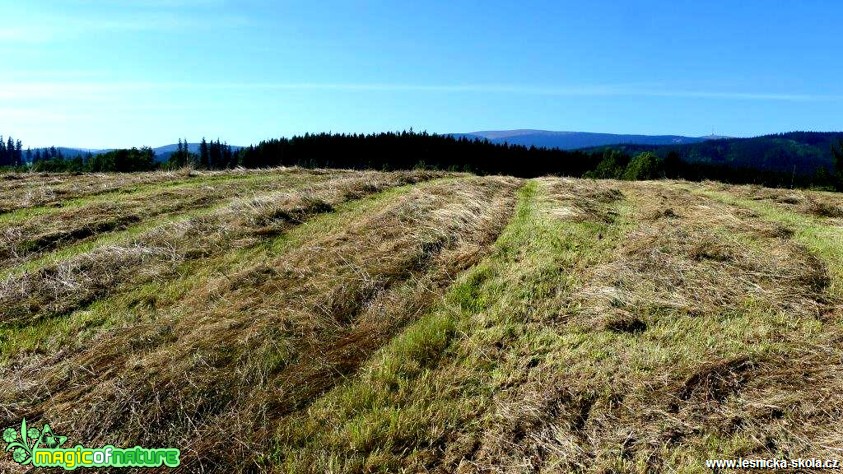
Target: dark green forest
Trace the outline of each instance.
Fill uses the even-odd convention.
[[[528,178],[547,175],[635,180],[669,178],[697,181],[708,179],[732,183],[757,184],[775,187],[808,187],[843,190],[843,134],[798,132],[745,139],[725,139],[678,146],[649,146],[627,145],[571,151],[492,143],[487,140],[406,131],[372,134],[313,134],[268,140],[237,150],[225,143],[202,140],[198,153],[191,152],[187,140],[179,140],[177,149],[166,162],[157,161],[154,150],[148,147],[115,150],[66,158],[55,148],[23,152],[20,140],[8,139],[0,149],[0,166],[19,171],[74,172],[127,172],[190,167],[198,169],[263,168],[281,166],[391,170],[422,168],[470,172],[478,174],[501,174]]]
[[[748,168],[763,171],[771,171],[789,175],[800,175],[804,177],[833,173],[835,162],[834,150],[843,138],[843,133],[811,132],[790,132],[749,138],[731,138],[712,140],[691,144],[660,146],[642,145],[618,145],[607,148],[616,149],[632,155],[650,150],[664,160],[670,153],[675,153],[685,162],[716,166],[725,165],[731,168]],[[608,147],[598,147],[587,151],[601,151]]]
[[[21,166],[24,162],[24,154],[22,148],[22,144],[21,140],[15,140],[10,136],[5,142],[2,135],[0,135],[0,167],[9,166]]]

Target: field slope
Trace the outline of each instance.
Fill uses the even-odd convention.
[[[6,175],[0,186],[0,427],[49,423],[56,432],[87,446],[178,446],[184,472],[705,472],[706,458],[843,458],[843,199],[834,194],[674,181],[628,182],[541,178],[533,180],[424,171],[359,172],[289,168],[250,172],[158,173],[123,175]],[[1,472],[20,470],[6,454],[0,458]]]

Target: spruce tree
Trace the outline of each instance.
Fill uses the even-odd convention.
[[[15,143],[15,152],[14,161],[15,166],[22,166],[23,156],[22,141],[18,139]]]
[[[5,163],[13,163],[14,159],[15,147],[15,143],[12,137],[9,136],[6,144]]]
[[[843,190],[843,138],[839,142],[839,148],[832,146],[832,150],[835,160],[836,186],[838,190]]]
[[[204,166],[209,167],[210,163],[210,158],[209,147],[207,142],[205,138],[203,137],[200,143],[200,163]]]

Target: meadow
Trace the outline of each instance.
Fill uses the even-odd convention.
[[[706,458],[843,458],[843,198],[836,193],[668,180],[628,181],[544,177],[533,179],[428,171],[348,171],[292,167],[249,171],[183,171],[118,174],[6,174],[0,178],[0,427],[49,423],[53,430],[85,445],[179,447],[183,472],[708,472]],[[0,472],[22,470],[3,452]]]

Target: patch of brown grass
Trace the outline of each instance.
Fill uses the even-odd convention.
[[[474,178],[419,187],[341,229],[322,235],[316,234],[305,245],[230,275],[213,278],[194,294],[148,323],[118,328],[103,334],[81,353],[56,355],[30,366],[20,375],[33,383],[20,387],[4,387],[2,400],[29,400],[0,415],[1,425],[20,417],[49,419],[66,433],[93,443],[101,441],[180,446],[185,470],[245,471],[264,449],[268,432],[288,414],[306,408],[314,398],[354,373],[359,365],[403,327],[431,305],[456,275],[482,257],[511,212],[518,180],[503,178]]]
[[[802,191],[767,188],[756,186],[722,185],[720,188],[736,196],[759,201],[765,201],[792,210],[813,216],[828,218],[843,218],[843,200],[839,193],[800,190]]]
[[[330,177],[322,173],[308,175],[300,172],[279,171],[275,173],[241,174],[218,174],[211,176],[217,180],[197,180],[176,186],[157,187],[139,192],[121,194],[118,199],[106,200],[98,199],[50,212],[9,221],[0,226],[0,268],[21,264],[53,250],[100,237],[106,233],[123,230],[134,224],[168,216],[174,216],[201,209],[220,205],[235,198],[312,184]]]
[[[830,281],[823,263],[805,249],[788,239],[789,233],[768,233],[769,224],[741,218],[741,210],[654,183],[621,184],[623,193],[635,203],[636,224],[619,240],[609,259],[584,271],[569,298],[565,324],[557,329],[567,343],[520,376],[524,379],[497,396],[492,415],[471,454],[463,459],[460,472],[657,472],[704,461],[706,457],[832,456],[843,442],[839,430],[827,431],[843,408],[843,397],[837,373],[843,370],[840,348],[833,342],[840,332],[830,314],[839,314],[839,306],[823,292]],[[827,333],[805,334],[806,329],[827,322]]]
[[[312,184],[308,187],[237,199],[212,213],[175,221],[149,230],[124,243],[106,245],[35,270],[7,276],[0,284],[0,325],[30,324],[41,319],[62,315],[81,307],[119,288],[131,288],[151,279],[171,276],[184,261],[204,258],[224,252],[257,244],[268,236],[276,235],[318,213],[331,211],[332,207],[352,197],[380,191],[413,180],[422,181],[437,175],[424,172],[406,173],[363,173]]]
[[[806,208],[808,213],[820,217],[838,218],[843,217],[843,205],[839,202],[833,202],[830,200],[822,200],[808,195]]]

